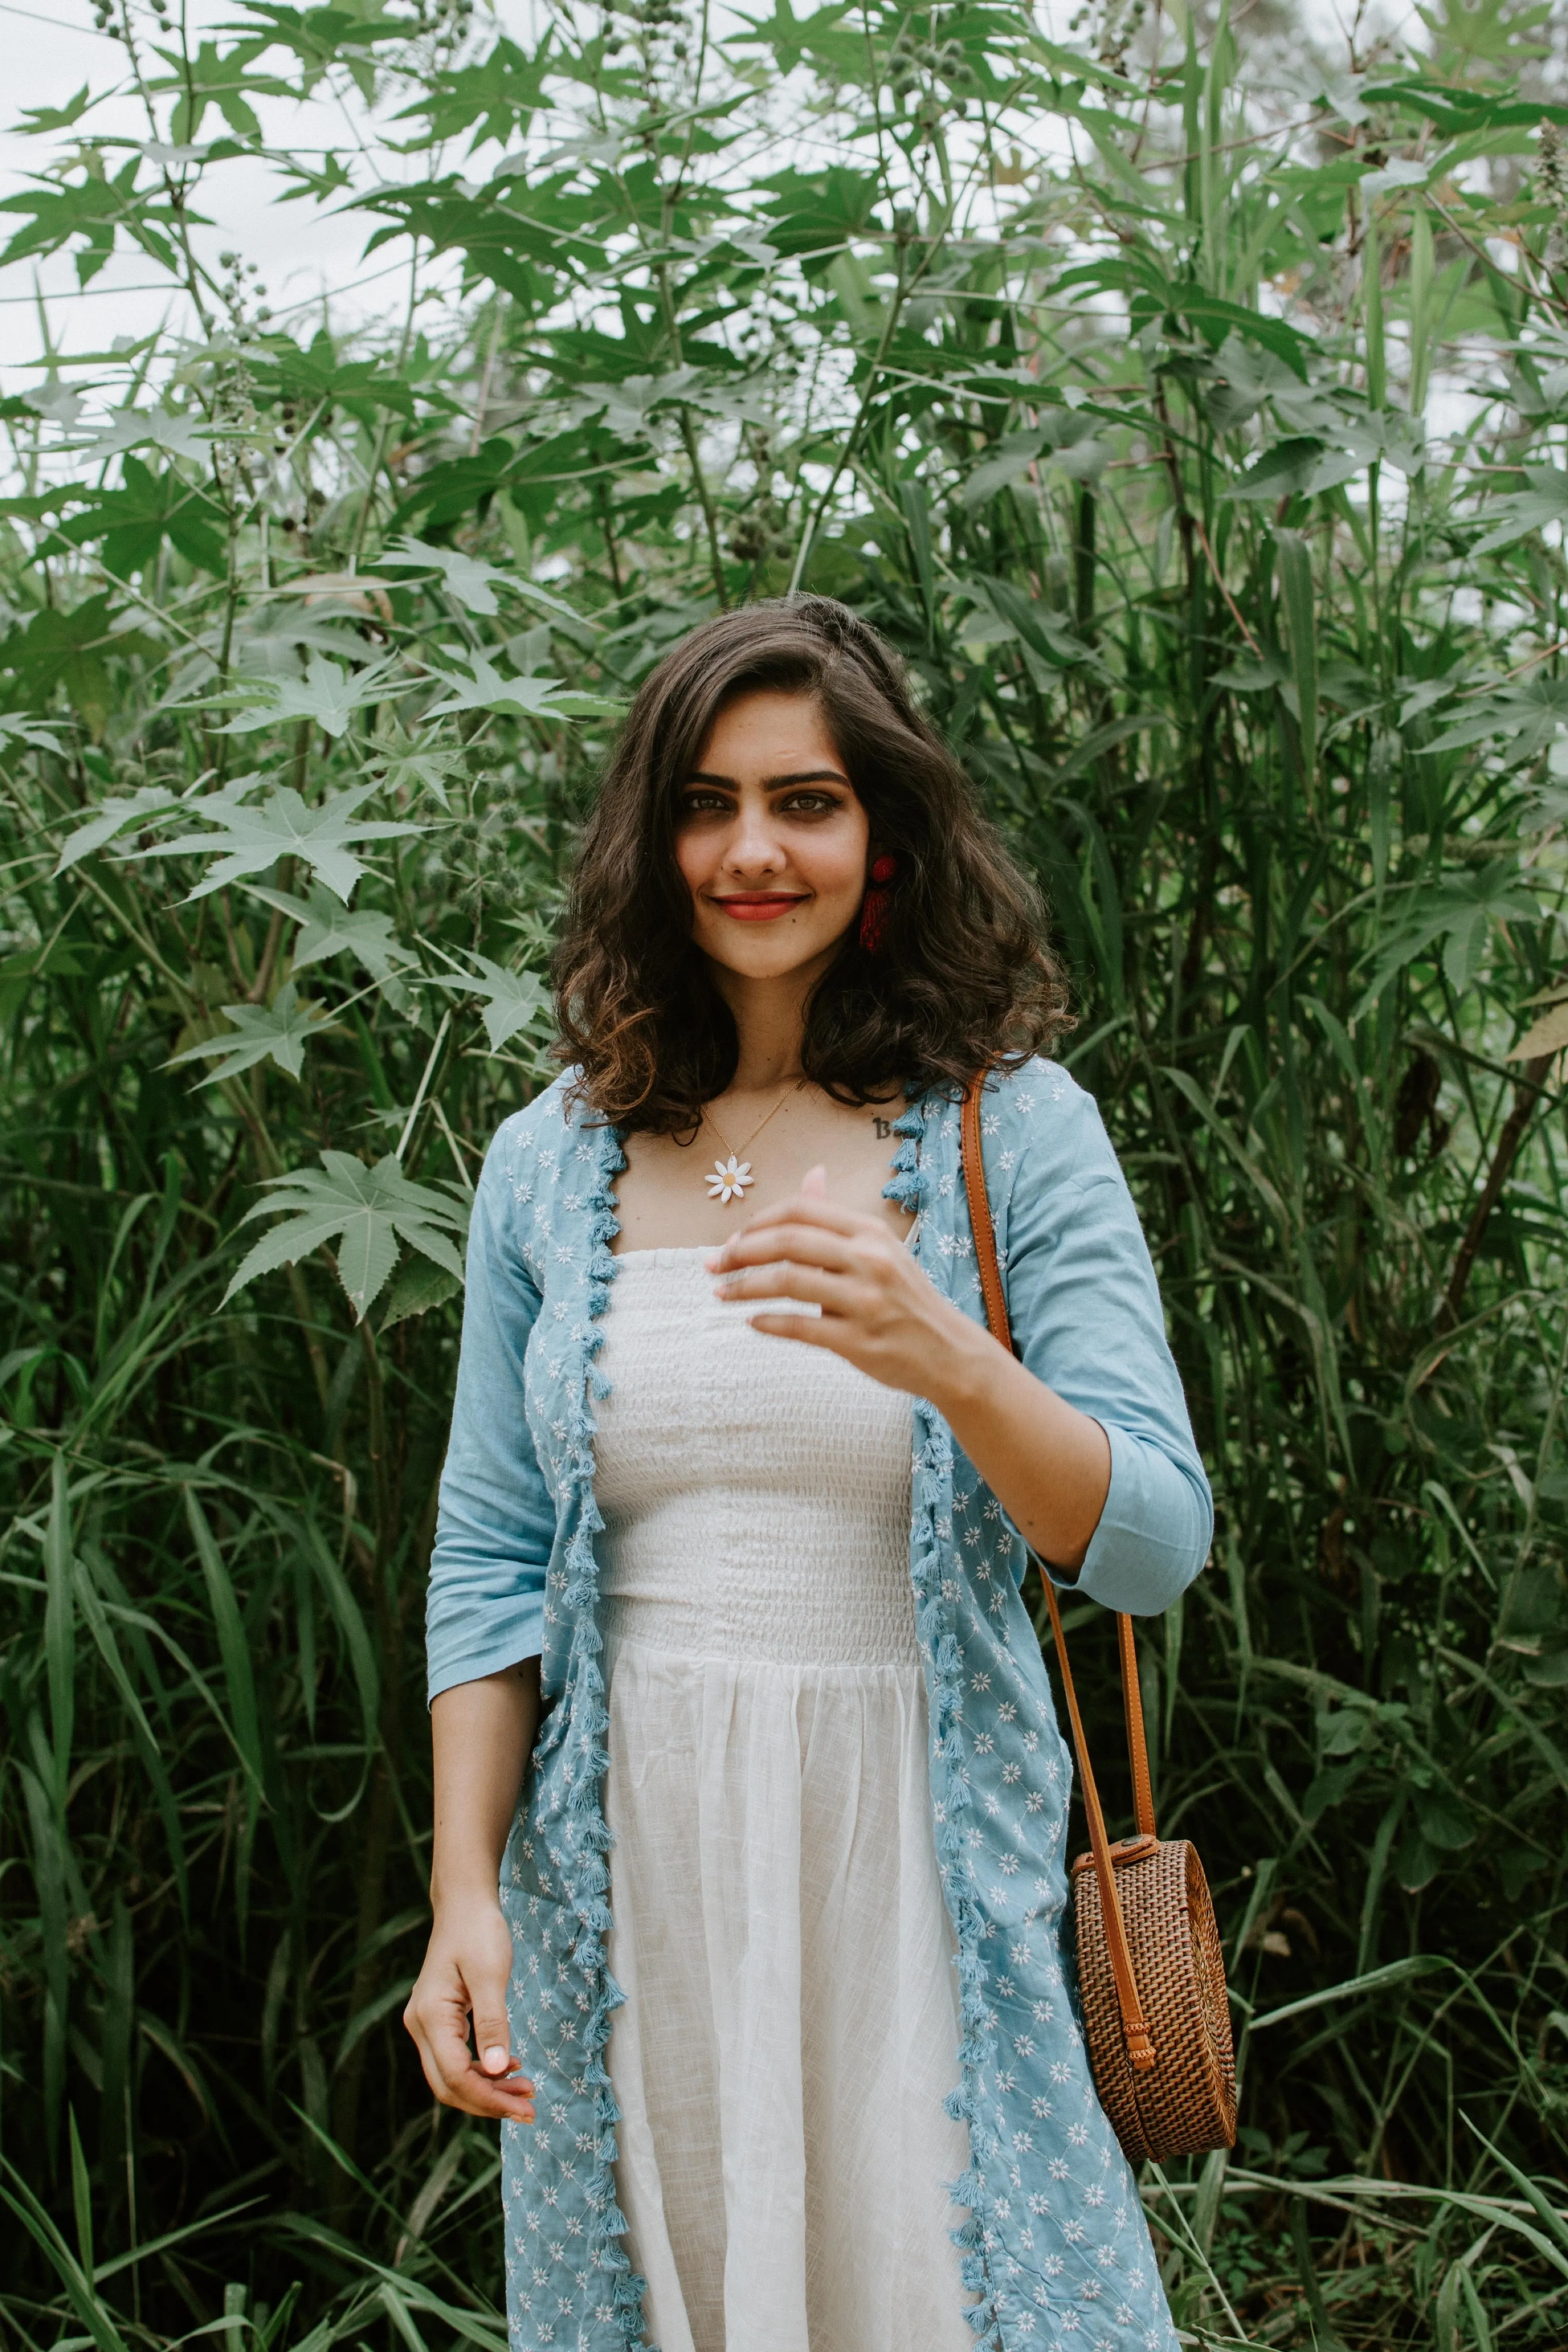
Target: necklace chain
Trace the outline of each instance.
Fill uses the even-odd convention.
[[[738,1150],[729,1142],[709,1108],[704,1105],[702,1115],[731,1158],[738,1160],[793,1096],[802,1090],[807,1082],[805,1075],[784,1093],[743,1141]]]
[[[737,1150],[730,1142],[705,1105],[701,1115],[729,1156],[727,1163],[720,1160],[704,1178],[710,1199],[728,1204],[732,1198],[743,1201],[747,1190],[755,1183],[749,1160],[742,1161],[740,1153],[748,1150],[773,1118],[808,1082],[804,1075],[779,1097]]]

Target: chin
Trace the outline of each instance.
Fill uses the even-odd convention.
[[[710,962],[740,977],[758,981],[782,979],[831,957],[840,945],[842,932],[811,944],[795,939],[737,939],[731,932],[720,941],[699,941],[699,945]]]

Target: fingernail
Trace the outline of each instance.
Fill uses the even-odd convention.
[[[510,2053],[503,2045],[492,2045],[485,2050],[482,2055],[481,2063],[486,2071],[494,2074],[503,2071],[509,2063]]]

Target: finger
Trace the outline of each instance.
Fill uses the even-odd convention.
[[[476,2088],[469,2094],[447,2103],[478,2118],[531,2126],[537,2119],[532,2105],[520,2106],[509,2103],[496,2088],[484,2083],[482,2078],[475,2076]]]
[[[826,1198],[827,1190],[826,1164],[819,1163],[807,1171],[802,1184],[802,1195],[811,1198]]]
[[[471,2064],[467,2074],[456,2082],[428,2079],[439,2103],[477,2117],[530,2125],[536,2119],[531,2085],[492,2082]]]
[[[850,1278],[831,1271],[786,1261],[730,1275],[715,1286],[717,1296],[723,1300],[788,1298],[822,1307],[824,1312],[842,1317],[853,1315],[856,1307],[864,1303],[857,1285]]]
[[[410,2002],[410,2029],[420,2047],[426,2079],[438,2098],[474,2113],[513,2116],[531,2104],[533,2087],[521,2074],[508,2048],[503,2050],[501,2064],[493,2074],[474,2062],[468,2046],[468,2004],[458,1992],[427,1990]],[[490,2035],[490,2048],[506,2039],[503,2026],[501,2036]]]
[[[864,1255],[865,1241],[805,1223],[780,1224],[762,1233],[737,1234],[716,1256],[710,1270],[721,1276],[746,1266],[759,1266],[790,1261],[816,1265],[837,1271],[847,1271]]]
[[[443,2102],[477,2115],[532,2122],[534,2111],[534,2084],[521,2074],[519,2061],[509,2062],[514,2070],[508,2077],[491,2077],[471,2058],[465,2044],[444,2042],[434,2051],[435,2073],[426,2070],[433,2089]]]
[[[505,1977],[498,1972],[469,1966],[468,1988],[472,2008],[473,2043],[479,2067],[487,2076],[501,2078],[511,2071],[515,2063],[511,2056],[509,2021],[505,2005]]]
[[[765,1335],[800,1341],[848,1358],[851,1353],[850,1335],[854,1328],[844,1318],[830,1317],[815,1318],[796,1314],[764,1312],[747,1318],[751,1328]]]
[[[879,1229],[879,1220],[845,1209],[819,1196],[800,1193],[756,1213],[721,1247],[727,1248],[749,1234],[784,1222],[801,1221],[847,1235]]]
[[[491,2081],[481,2074],[468,2053],[463,2012],[452,2019],[447,2000],[419,2003],[417,1995],[405,2011],[404,2021],[417,2047],[426,2084],[439,2103],[477,2116],[530,2123],[534,2120],[533,2084],[517,2073],[510,2080]]]

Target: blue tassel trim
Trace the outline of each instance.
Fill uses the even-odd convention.
[[[944,1543],[937,1524],[951,1518],[953,1451],[951,1436],[931,1408],[917,1399],[913,1415],[915,1467],[911,1559],[917,1634],[925,1662],[931,1726],[932,1792],[936,1807],[936,1845],[947,1906],[955,1929],[962,2033],[958,2053],[961,2080],[943,2103],[948,2116],[969,2126],[970,2168],[948,2189],[961,2219],[949,2234],[960,2252],[963,2287],[980,2298],[963,2313],[980,2352],[1005,2352],[985,2247],[994,2215],[983,2159],[994,2153],[994,2137],[982,2125],[982,2072],[996,2055],[994,2020],[985,2000],[987,1970],[982,1947],[985,1922],[969,1888],[965,1832],[973,1800],[963,1771],[967,1751],[963,1725],[963,1656],[955,1603],[943,1590],[962,1584],[962,1575],[943,1578]],[[933,1093],[914,1105],[894,1125],[901,1143],[885,1194],[916,1215],[924,1212],[935,1181],[931,1148],[950,1102]]]
[[[550,1677],[559,1694],[552,1713],[571,1728],[562,1778],[566,1793],[549,1829],[559,1841],[563,1892],[573,1920],[571,1957],[587,2013],[575,2036],[584,2061],[580,2086],[590,2097],[595,2126],[591,2175],[585,2184],[590,2267],[605,2277],[615,2331],[626,2346],[657,2352],[645,2337],[645,2280],[634,2270],[622,2242],[628,2225],[616,2198],[614,2172],[621,2113],[604,2059],[616,2011],[626,1997],[609,1969],[605,1942],[613,1925],[607,1857],[615,1843],[602,1807],[609,1723],[601,1659],[604,1643],[597,1621],[599,1571],[594,1541],[605,1525],[595,1495],[596,1427],[590,1407],[610,1394],[610,1381],[596,1366],[616,1266],[610,1244],[619,1229],[612,1186],[626,1162],[614,1129],[590,1129],[597,1160],[588,1222],[591,1249],[584,1296],[590,1325],[582,1337],[584,1367],[567,1445],[569,1467],[560,1505],[566,1537],[559,1591],[565,1654],[559,1675]]]

